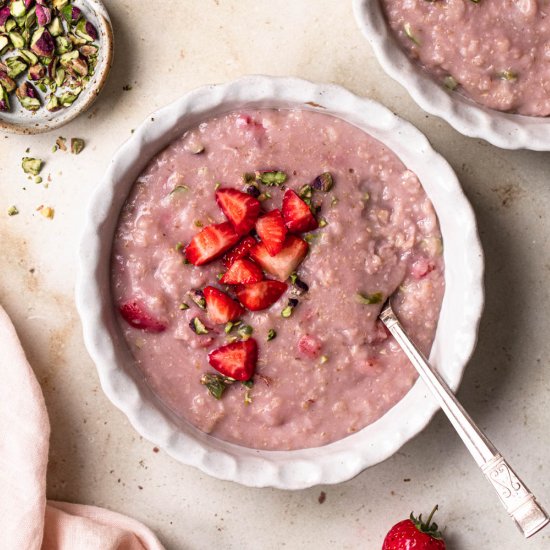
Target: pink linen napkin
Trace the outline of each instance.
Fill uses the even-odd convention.
[[[0,549],[13,550],[164,550],[156,537],[147,527],[128,517],[97,507],[71,504],[46,500],[46,480],[50,427],[44,400],[41,389],[29,364],[10,319],[0,305],[0,534]]]

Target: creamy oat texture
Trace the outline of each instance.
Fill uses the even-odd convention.
[[[254,448],[286,450],[323,445],[346,436],[377,420],[404,396],[416,380],[415,371],[376,318],[382,304],[364,305],[357,302],[356,293],[388,295],[400,287],[394,307],[413,338],[427,354],[431,348],[444,289],[444,272],[441,237],[435,212],[417,177],[403,165],[390,150],[360,130],[337,118],[302,110],[265,110],[231,114],[208,120],[179,139],[154,158],[136,182],[122,211],[113,245],[112,284],[115,305],[136,298],[144,302],[153,314],[168,324],[166,332],[153,334],[134,329],[119,317],[120,326],[143,377],[162,401],[183,419],[218,438]],[[207,353],[228,341],[222,326],[212,327],[205,313],[186,297],[186,291],[217,283],[216,275],[223,271],[221,260],[200,268],[185,264],[177,243],[186,244],[199,229],[197,225],[226,221],[214,200],[215,184],[243,189],[242,173],[268,168],[283,170],[289,175],[287,186],[296,190],[327,170],[334,175],[335,185],[330,193],[315,192],[315,200],[322,200],[321,215],[329,224],[311,233],[310,253],[299,268],[299,277],[310,286],[290,318],[281,318],[281,312],[293,295],[290,290],[268,310],[246,314],[242,320],[253,327],[259,347],[259,358],[250,404],[244,402],[246,387],[234,383],[218,402],[199,381],[204,372],[214,372],[207,362]],[[198,315],[212,329],[208,335],[196,335],[189,327],[190,318]],[[280,208],[283,191],[269,187],[272,198],[262,203],[265,210]],[[305,337],[321,346],[315,358],[302,352],[298,343]],[[267,342],[268,330],[275,329],[278,337]],[[198,145],[206,148],[202,154],[188,153]],[[183,312],[179,307],[183,301],[192,306]],[[170,194],[175,187],[186,185],[183,190]]]
[[[494,109],[535,116],[548,116],[550,112],[550,0],[481,0],[477,3],[470,0],[380,0],[389,22],[399,41],[410,56],[441,83],[451,88],[457,85],[457,90],[478,103]]]

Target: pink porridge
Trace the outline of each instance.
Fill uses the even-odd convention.
[[[456,89],[476,102],[494,109],[535,116],[550,116],[550,2],[543,0],[381,0],[388,21],[407,53],[427,71],[448,88]]]
[[[417,177],[401,163],[392,151],[359,129],[335,117],[302,110],[259,110],[229,114],[208,120],[183,135],[153,159],[136,182],[122,210],[113,245],[112,288],[122,330],[141,374],[160,399],[178,416],[215,437],[252,448],[286,450],[324,445],[353,433],[380,418],[408,392],[416,378],[414,369],[377,319],[385,298],[398,289],[393,305],[406,328],[425,353],[430,352],[445,286],[442,242],[436,214]]]

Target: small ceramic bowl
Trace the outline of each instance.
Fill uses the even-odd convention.
[[[25,110],[14,97],[11,98],[12,108],[10,112],[0,112],[0,131],[22,134],[35,134],[47,132],[60,127],[64,125],[86,111],[93,103],[99,94],[106,81],[113,61],[114,49],[114,42],[112,26],[108,13],[100,0],[80,0],[75,4],[81,8],[86,18],[96,27],[99,37],[95,43],[99,45],[98,62],[94,74],[75,102],[68,107],[54,112],[49,112],[42,106],[36,113]]]
[[[116,320],[110,285],[111,246],[120,210],[133,184],[150,159],[186,130],[210,117],[245,108],[294,108],[311,110],[341,118],[365,131],[393,150],[407,166],[418,175],[438,214],[445,246],[446,288],[431,358],[451,387],[456,390],[467,362],[474,348],[483,300],[482,274],[483,260],[473,212],[449,164],[433,150],[425,137],[415,128],[376,102],[361,98],[338,86],[317,84],[294,78],[250,76],[222,85],[208,86],[186,93],[181,99],[148,117],[116,154],[89,204],[80,253],[76,296],[87,348],[96,364],[104,391],[114,404],[122,410],[139,433],[183,463],[192,465],[213,476],[251,486],[269,486],[295,490],[318,484],[342,482],[392,455],[408,440],[424,428],[438,408],[422,381],[417,381],[405,397],[379,420],[353,435],[322,447],[291,451],[262,451],[238,446],[215,438],[172,416],[146,385],[129,352]]]
[[[360,28],[372,47],[378,61],[386,73],[404,87],[415,101],[424,111],[442,118],[459,132],[470,137],[482,138],[494,145],[506,149],[528,149],[542,151],[550,151],[550,117],[532,117],[502,112],[487,108],[472,101],[459,93],[446,90],[413,62],[401,48],[386,20],[379,0],[353,0],[354,15]]]

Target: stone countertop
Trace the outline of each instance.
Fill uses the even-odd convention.
[[[550,378],[547,373],[550,354],[547,313],[550,308],[550,181],[550,153],[499,150],[482,141],[463,137],[439,119],[423,114],[402,88],[384,74],[353,20],[350,0],[166,0],[151,9],[145,0],[105,0],[114,24],[116,43],[115,64],[105,89],[91,110],[62,129],[41,136],[0,135],[0,301],[12,317],[44,391],[52,423],[48,492],[49,498],[103,506],[138,518],[154,529],[169,550],[216,548],[260,549],[379,549],[388,527],[413,511],[428,513],[435,502],[441,506],[438,516],[452,550],[514,549],[528,547],[441,412],[427,429],[390,459],[343,484],[293,492],[265,489],[251,489],[213,479],[178,463],[135,433],[124,416],[103,396],[93,364],[85,351],[73,296],[78,242],[87,201],[115,150],[150,112],[168,103],[193,87],[255,73],[298,76],[315,81],[333,82],[380,101],[419,127],[454,167],[476,212],[486,256],[486,303],[477,350],[466,371],[458,397],[539,498],[550,508],[549,460],[550,456]],[[42,176],[49,187],[28,181],[19,166],[26,149],[46,161]],[[85,138],[87,148],[78,156],[51,149],[58,135]],[[533,550],[550,547],[550,528],[528,543]],[[55,208],[55,218],[50,221],[35,211],[40,204]],[[6,210],[14,203],[21,213],[9,218]]]

